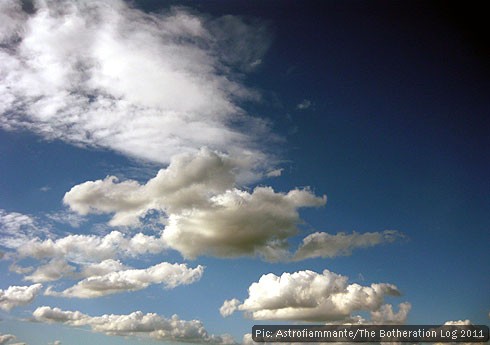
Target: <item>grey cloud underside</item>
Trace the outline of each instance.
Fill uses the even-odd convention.
[[[217,336],[208,333],[201,321],[197,320],[186,321],[180,319],[176,314],[170,318],[166,318],[154,313],[143,314],[140,310],[127,315],[117,315],[113,314],[100,316],[90,316],[77,311],[66,311],[53,307],[43,306],[36,309],[33,313],[33,319],[38,322],[59,323],[75,327],[86,326],[90,327],[92,331],[114,336],[135,336],[142,337],[147,336],[156,340],[168,341],[170,340],[182,342],[197,343],[233,344],[234,342],[230,335],[225,335]]]
[[[272,137],[265,121],[248,115],[239,105],[242,101],[259,99],[259,94],[243,85],[237,72],[249,72],[256,68],[269,45],[270,35],[266,26],[259,22],[248,22],[236,16],[213,18],[180,8],[157,14],[148,14],[132,8],[122,1],[113,0],[108,2],[90,1],[35,2],[35,11],[31,14],[23,13],[20,1],[3,1],[1,5],[0,36],[0,126],[6,130],[25,129],[35,132],[47,139],[60,139],[73,144],[107,148],[132,157],[159,163],[168,163],[173,155],[184,152],[195,152],[204,146],[239,157],[250,164],[249,169],[269,165],[270,157],[256,145],[259,137]]]

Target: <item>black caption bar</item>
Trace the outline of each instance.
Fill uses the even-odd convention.
[[[256,342],[382,342],[389,342],[393,341],[402,342],[487,342],[489,339],[489,327],[485,325],[412,325],[408,326],[398,325],[298,325],[254,325],[252,329],[252,339]]]

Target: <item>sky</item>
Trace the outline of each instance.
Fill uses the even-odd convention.
[[[256,324],[443,324],[447,322],[490,324],[489,225],[490,204],[489,109],[490,74],[488,38],[483,35],[483,8],[461,8],[451,2],[395,1],[103,1],[44,1],[24,2],[6,0],[0,3],[0,345],[162,344],[169,343],[251,344],[251,327]]]

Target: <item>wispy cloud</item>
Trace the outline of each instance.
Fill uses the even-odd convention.
[[[42,235],[49,236],[51,232],[49,227],[40,223],[35,217],[17,212],[9,212],[0,208],[0,245],[7,248],[12,249],[16,248],[27,242],[32,238],[36,238]]]
[[[371,322],[398,323],[403,323],[410,309],[410,303],[401,304],[399,313],[393,313],[392,306],[383,304],[385,296],[401,296],[398,288],[394,285],[385,283],[373,284],[369,286],[362,286],[358,284],[347,284],[348,278],[325,269],[321,274],[311,271],[300,271],[293,273],[284,273],[280,276],[271,273],[262,276],[258,282],[254,282],[248,289],[249,296],[242,304],[236,299],[225,301],[220,311],[223,316],[231,315],[235,310],[244,311],[246,315],[256,320],[287,320],[333,322],[359,322],[362,318],[351,314],[356,311],[371,311]]]
[[[354,249],[372,247],[384,243],[390,243],[396,240],[404,237],[404,235],[398,231],[392,230],[386,230],[382,232],[374,232],[360,233],[354,232],[351,234],[341,232],[334,235],[323,232],[317,232],[309,235],[303,239],[302,243],[291,259],[295,261],[318,257],[325,258],[332,258],[338,256],[343,256],[350,255]]]
[[[156,340],[185,342],[194,343],[206,343],[229,344],[235,343],[229,335],[216,336],[208,333],[201,321],[197,320],[186,321],[180,319],[176,314],[170,318],[166,318],[154,313],[145,313],[138,311],[125,315],[108,314],[101,316],[90,316],[77,311],[65,311],[58,308],[54,308],[47,306],[43,306],[36,309],[33,313],[33,319],[40,322],[57,323],[61,323],[72,326],[89,326],[94,332],[98,332],[114,336],[148,336]]]
[[[266,156],[255,144],[268,130],[264,121],[248,115],[239,105],[244,100],[256,99],[260,96],[241,82],[239,73],[250,72],[259,64],[269,45],[270,35],[266,26],[258,21],[251,22],[236,16],[213,18],[180,8],[157,14],[148,14],[130,7],[122,1],[113,0],[108,3],[96,1],[74,2],[36,2],[34,14],[24,13],[20,3],[2,2],[0,65],[0,126],[7,130],[28,129],[48,139],[60,139],[74,144],[107,148],[129,156],[160,163],[168,163],[176,153],[194,152],[204,146],[243,158],[253,165],[267,164]]]

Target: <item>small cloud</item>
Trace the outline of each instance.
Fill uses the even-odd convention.
[[[50,213],[46,215],[47,217],[48,218],[58,223],[63,224],[67,224],[71,226],[71,227],[78,228],[85,220],[85,218],[77,213],[71,212],[68,210],[64,210],[62,211]]]
[[[303,101],[299,103],[296,107],[298,110],[305,110],[311,107],[313,104],[310,100],[306,99],[305,99]]]
[[[254,61],[250,64],[250,68],[253,69],[260,65],[262,62],[262,60],[260,59],[258,59]]]
[[[281,176],[282,172],[285,169],[281,168],[280,169],[276,169],[268,172],[266,175],[268,177],[277,177]]]
[[[229,316],[235,312],[241,303],[241,301],[235,298],[231,300],[226,300],[220,308],[220,314],[224,317],[225,317]]]
[[[39,190],[43,192],[47,192],[47,191],[51,190],[51,187],[49,186],[44,186],[39,189]]]

